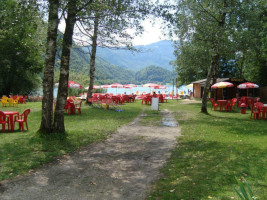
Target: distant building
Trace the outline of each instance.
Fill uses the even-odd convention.
[[[238,96],[247,96],[247,90],[243,90],[237,89],[237,86],[242,83],[245,82],[246,82],[246,80],[241,78],[217,78],[217,81],[215,82],[223,82],[225,81],[230,82],[234,84],[234,87],[227,88],[221,89],[214,89],[216,99],[230,99],[234,98]],[[193,97],[196,98],[202,98],[204,90],[205,85],[206,83],[206,79],[201,79],[203,80],[200,80],[193,82]],[[250,93],[255,96],[255,91],[251,89]],[[211,83],[212,85],[212,81],[211,79]],[[209,88],[210,90],[211,92],[211,88]]]

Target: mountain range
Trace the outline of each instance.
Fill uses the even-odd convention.
[[[173,67],[170,65],[170,61],[174,60],[175,58],[173,54],[174,48],[171,41],[163,40],[158,42],[147,45],[137,46],[134,47],[139,51],[137,52],[132,52],[128,50],[120,49],[97,48],[97,56],[102,58],[115,65],[122,67],[126,69],[130,69],[136,71],[148,66],[153,65],[161,67],[168,70],[173,71]]]
[[[130,83],[141,84],[149,82],[154,82],[164,84],[170,83],[177,76],[169,62],[175,59],[173,53],[174,49],[171,41],[166,41],[161,41],[148,45],[134,47],[140,51],[138,52],[133,52],[122,49],[97,48],[97,54],[95,68],[96,68],[95,75],[95,80],[96,84],[108,84],[118,82],[125,84]],[[90,58],[87,47],[72,47],[70,62],[70,80],[76,81],[87,86],[89,82],[89,68]],[[58,74],[60,59],[60,51],[57,57],[56,74]]]

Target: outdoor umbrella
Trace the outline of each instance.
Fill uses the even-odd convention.
[[[110,88],[110,85],[102,85],[101,88]]]
[[[185,87],[189,88],[193,88],[193,83],[190,84],[185,86]]]
[[[101,87],[102,86],[94,85],[93,84],[93,89],[100,89]],[[88,90],[89,88],[89,86],[84,89]]]
[[[152,88],[156,89],[166,89],[167,87],[162,85],[158,85]]]
[[[234,86],[233,83],[227,82],[220,82],[216,83],[210,87],[213,89],[222,88],[222,92],[223,90],[223,88],[233,87]]]
[[[158,85],[152,88],[156,89],[166,89],[167,87],[163,85]]]
[[[124,91],[126,92],[126,89],[131,89],[133,86],[126,84],[128,85],[123,85],[123,87],[125,90]]]
[[[68,81],[68,88],[80,89],[84,87],[83,86],[73,81]],[[54,85],[58,87],[59,83],[57,83]]]
[[[118,83],[113,83],[115,84],[111,84],[110,87],[112,88],[116,88],[116,95],[117,93],[117,89],[119,88],[123,88],[123,85]]]
[[[148,83],[141,86],[144,87],[151,87],[149,88],[154,87],[158,86],[158,84],[152,83]]]
[[[144,87],[149,87],[150,89],[150,94],[151,92],[151,88],[155,88],[154,87],[158,86],[158,84],[152,83],[148,83],[141,86]]]
[[[127,84],[127,86],[136,87],[138,86],[134,84]]]
[[[246,83],[242,83],[237,86],[237,88],[242,89],[247,89],[247,97],[248,95],[248,89],[251,88],[259,88],[259,86],[257,84],[249,82],[244,82]]]

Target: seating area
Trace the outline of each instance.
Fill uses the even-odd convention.
[[[108,110],[111,109],[117,110],[121,110],[120,105],[127,103],[130,103],[135,102],[136,97],[137,96],[133,94],[131,95],[121,94],[115,95],[111,93],[103,94],[98,93],[94,93],[92,96],[92,98],[89,98],[88,101],[94,106],[98,108],[104,108]]]
[[[151,104],[152,102],[152,98],[157,98],[159,99],[159,103],[162,103],[167,102],[168,99],[167,99],[165,94],[155,94],[155,93],[151,95],[150,93],[147,94],[141,95],[141,101],[142,99],[141,103],[144,104]]]
[[[18,106],[18,104],[22,104],[25,103],[26,105],[26,101],[27,97],[25,95],[25,97],[21,95],[13,95],[15,96],[9,95],[9,97],[5,96],[2,97],[1,100],[0,100],[3,107],[11,106],[15,107],[13,106]]]
[[[6,124],[8,125],[8,129],[11,133],[12,132],[15,130],[15,124],[18,123],[19,125],[19,131],[20,129],[23,133],[24,131],[24,124],[26,125],[27,131],[28,129],[28,124],[27,119],[30,112],[30,109],[25,109],[22,114],[18,114],[20,113],[16,111],[0,111],[0,123],[2,126],[2,133],[5,133],[6,128]]]
[[[215,112],[218,106],[220,109],[220,111],[231,111],[235,109],[235,107],[239,108],[241,113],[244,114],[246,114],[246,110],[249,109],[251,113],[250,118],[257,119],[263,119],[263,121],[266,117],[267,109],[267,104],[262,104],[264,103],[260,102],[260,98],[256,97],[250,97],[242,96],[240,99],[236,98],[225,100],[217,100],[217,101],[212,98],[209,99],[211,103],[211,110],[213,109]]]
[[[74,96],[69,96],[66,101],[65,105],[65,109],[64,107],[66,113],[68,113],[68,115],[72,115],[75,114],[76,109],[78,113],[78,114],[82,114],[81,113],[82,100],[78,98],[77,98]],[[55,103],[54,104],[55,106]]]

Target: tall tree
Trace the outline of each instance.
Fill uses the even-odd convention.
[[[217,74],[220,62],[220,58],[224,51],[225,46],[224,45],[228,38],[227,30],[231,29],[230,22],[225,19],[230,19],[230,14],[235,7],[236,1],[234,0],[221,0],[217,1],[201,0],[182,0],[178,2],[177,11],[175,15],[175,23],[176,28],[175,32],[182,41],[184,41],[183,44],[189,44],[197,48],[201,54],[196,55],[192,58],[200,59],[198,55],[202,55],[206,52],[209,59],[210,66],[208,70],[207,77],[207,81],[204,90],[202,101],[202,105],[201,112],[207,113],[207,102],[208,90],[210,86],[211,80],[215,81],[217,77]],[[200,63],[208,67],[208,63]],[[208,62],[208,59],[203,61]]]
[[[39,11],[37,1],[29,1],[1,0],[0,3],[0,47],[0,96],[14,94],[28,94],[32,91],[38,88],[40,80],[39,75],[42,69],[42,48],[41,19],[42,14]]]
[[[51,133],[52,131],[53,117],[53,97],[54,75],[54,71],[55,59],[57,47],[57,33],[59,20],[58,16],[59,4],[59,0],[49,0],[49,15],[48,20],[47,39],[46,52],[44,72],[43,83],[43,89],[42,112],[42,119],[40,128],[40,132],[45,133],[43,134]]]
[[[119,0],[115,1],[95,1],[93,5],[92,4],[91,16],[83,17],[80,22],[80,31],[83,36],[87,36],[89,38],[84,42],[91,45],[90,52],[90,81],[87,98],[91,98],[93,87],[94,82],[95,62],[96,56],[97,46],[112,48],[122,48],[122,46],[129,50],[133,50],[131,41],[133,37],[125,31],[128,29],[135,28],[136,30],[136,35],[143,30],[140,24],[140,19],[144,19],[142,18],[149,13],[149,9],[151,6],[149,1],[140,1]]]
[[[65,133],[64,117],[64,113],[65,101],[67,99],[68,93],[68,88],[69,70],[70,52],[72,44],[72,38],[73,34],[74,26],[76,22],[76,17],[78,9],[77,6],[77,0],[70,0],[69,2],[68,0],[67,11],[66,26],[63,38],[62,53],[61,57],[60,76],[59,82],[57,99],[56,104],[54,120],[53,131],[59,133]]]
[[[85,1],[73,0],[69,0],[67,3],[66,15],[67,15],[65,20],[66,24],[65,31],[63,36],[62,51],[61,57],[60,74],[58,90],[56,105],[54,117],[53,131],[59,133],[65,134],[64,116],[64,112],[65,102],[67,98],[68,94],[68,87],[69,71],[70,53],[73,40],[74,27],[77,20],[77,15],[82,15],[84,11],[89,11],[85,9],[94,1],[92,0]]]

